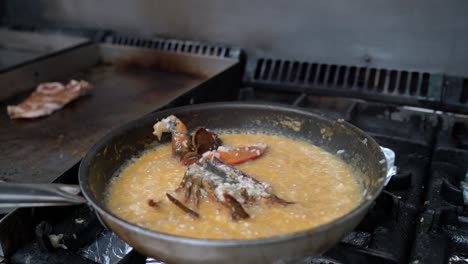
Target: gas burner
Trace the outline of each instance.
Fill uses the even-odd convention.
[[[468,263],[468,213],[467,209],[468,203],[467,195],[468,191],[468,149],[464,143],[467,137],[466,130],[467,119],[459,117],[445,116],[442,129],[438,132],[437,143],[434,150],[428,182],[427,194],[424,204],[424,210],[419,219],[416,234],[415,244],[412,252],[411,259],[414,263]]]
[[[430,264],[443,263],[467,263],[468,259],[468,255],[466,250],[468,247],[468,214],[452,208],[440,208],[435,210],[428,210],[421,214],[417,230],[417,235],[410,260],[413,263],[426,263]]]
[[[372,135],[384,137],[389,137],[398,140],[405,141],[409,141],[425,145],[430,144],[433,139],[435,125],[437,122],[435,115],[406,110],[392,105],[372,104],[360,103],[355,106],[349,121]]]
[[[442,116],[443,124],[442,128],[439,133],[438,144],[439,148],[444,148],[461,149],[468,150],[468,116],[454,115],[448,116]]]
[[[34,259],[34,263],[75,263],[80,264],[95,263],[77,254],[79,249],[95,240],[97,236],[103,229],[95,214],[91,212],[89,206],[81,206],[67,214],[61,215],[65,217],[58,222],[54,223],[47,221],[43,221],[38,224],[35,229],[35,236],[32,241],[13,254],[11,258],[11,263],[22,264],[30,263],[30,259]],[[66,212],[66,209],[61,212]]]
[[[360,128],[371,135],[383,146],[393,149],[397,155],[395,163],[398,167],[398,172],[392,179],[367,215],[357,228],[352,232],[339,244],[325,254],[325,256],[337,261],[329,263],[403,263],[409,256],[414,238],[415,226],[418,220],[419,210],[423,200],[425,184],[429,171],[432,149],[436,136],[436,131],[439,119],[435,114],[403,108],[395,105],[369,102],[361,100],[335,97],[316,96],[298,93],[279,92],[263,89],[246,88],[241,90],[241,99],[257,101],[267,101],[303,107],[322,113],[333,118],[342,118]]]
[[[458,149],[459,148],[468,149],[468,120],[463,120],[465,121],[458,121],[453,124],[452,132],[452,136],[456,143],[455,143]]]

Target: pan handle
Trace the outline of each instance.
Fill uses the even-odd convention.
[[[53,184],[38,184],[16,183],[0,183],[0,208],[25,207],[61,206],[86,203],[86,199],[80,195],[81,191],[79,185]]]

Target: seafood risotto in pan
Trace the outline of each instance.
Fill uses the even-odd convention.
[[[342,216],[358,206],[361,201],[363,189],[357,180],[357,173],[348,165],[335,156],[318,147],[305,142],[282,136],[262,134],[216,134],[204,128],[197,128],[191,135],[181,120],[174,116],[169,116],[154,125],[154,134],[160,139],[163,133],[171,133],[172,142],[148,151],[125,166],[109,187],[107,198],[107,205],[114,214],[131,223],[159,232],[188,237],[210,239],[255,239],[306,230],[326,223]]]

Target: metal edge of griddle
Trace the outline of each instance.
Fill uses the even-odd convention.
[[[83,28],[69,27],[65,27],[54,24],[45,26],[31,25],[32,24],[25,25],[27,24],[20,25],[7,23],[3,24],[0,23],[0,27],[3,27],[11,30],[30,33],[40,33],[38,34],[46,33],[44,34],[53,33],[62,35],[65,37],[79,37],[88,39],[97,42],[103,40],[105,36],[109,35],[112,31],[104,29]]]
[[[12,211],[0,220],[0,256],[6,259],[20,247],[29,241],[34,237],[34,228],[40,221],[45,220],[59,210],[65,210],[54,208],[23,208]],[[172,107],[196,103],[213,101],[217,100],[220,96],[229,99],[235,97],[235,89],[240,85],[242,69],[242,65],[237,58],[218,58],[222,60],[227,60],[231,62],[227,67],[211,76],[205,81],[167,104],[164,108]],[[69,57],[74,55],[80,62],[80,68],[83,69],[92,66],[98,62],[99,45],[113,45],[108,43],[87,43],[86,45],[82,45],[52,54],[36,61],[31,64],[24,65],[25,68],[38,68],[43,69],[49,67],[44,67],[49,60],[60,60],[61,56]],[[77,179],[77,164],[57,178],[54,182],[61,183],[76,183]],[[83,58],[80,54],[84,51],[90,51],[95,57],[91,56]],[[28,73],[33,73],[32,69],[28,69]],[[61,75],[68,71],[64,70],[59,75]],[[183,56],[191,56],[191,54],[183,54]],[[53,62],[59,66],[61,62]],[[2,74],[0,74],[0,84],[2,79]],[[15,69],[21,69],[21,67],[15,67]],[[132,50],[138,47],[131,47]],[[203,55],[194,55],[203,57]],[[216,58],[212,57],[211,60]]]
[[[66,33],[62,31],[56,31],[40,29],[28,30],[24,30],[4,26],[0,26],[0,30],[1,34],[6,34],[5,38],[12,37],[13,39],[13,43],[15,43],[14,38],[21,45],[28,45],[24,43],[30,42],[35,43],[36,46],[41,44],[40,42],[48,41],[46,42],[57,41],[57,38],[62,41],[66,41],[71,43],[63,44],[60,48],[60,44],[52,43],[49,45],[56,45],[55,49],[31,59],[28,59],[22,62],[0,69],[0,74],[6,72],[10,71],[28,64],[65,52],[83,45],[91,43],[97,37],[93,37],[92,34],[76,34]],[[10,39],[7,45],[13,45],[14,48],[15,46]],[[51,39],[47,39],[47,37],[54,37]],[[93,34],[99,36],[102,34]],[[19,49],[25,49],[23,47]]]
[[[102,42],[117,45],[129,46],[156,49],[166,51],[211,57],[226,58],[231,58],[240,60],[242,62],[245,56],[244,52],[238,47],[215,43],[209,43],[200,41],[176,39],[172,38],[154,37],[150,38],[146,37],[132,36],[121,34],[117,32],[112,32],[103,37]]]
[[[36,62],[42,61],[51,57],[58,56],[69,52],[72,50],[81,48],[81,47],[89,45],[89,44],[93,42],[88,40],[82,43],[53,52],[50,53],[45,55],[40,56],[36,58],[19,63],[12,66],[1,69],[0,70],[0,74],[3,74],[7,72],[13,71],[20,68]]]
[[[142,66],[146,68],[153,68],[164,71],[186,74],[208,79],[219,73],[222,70],[232,66],[239,61],[233,58],[204,56],[203,55],[169,51],[157,49],[153,49],[130,46],[124,46],[106,43],[99,43],[98,45],[100,56],[100,60],[105,64],[112,64],[124,68],[128,66]]]
[[[234,100],[237,95],[237,88],[241,86],[242,63],[237,63],[213,76],[190,91],[174,100],[167,105],[160,109],[156,110],[157,111],[164,109],[186,105],[219,101],[222,97],[224,101],[229,100]]]
[[[147,37],[123,34],[112,30],[87,28],[71,28],[55,25],[43,25],[39,26],[33,25],[10,25],[9,23],[0,25],[0,27],[5,27],[9,29],[22,32],[39,33],[58,33],[66,37],[83,37],[95,42],[107,43],[117,45],[156,49],[181,53],[185,53],[212,57],[240,59],[246,55],[240,47],[218,43],[213,43],[186,39],[168,38],[159,36]]]
[[[139,36],[122,34],[118,32],[109,31],[105,34],[101,34],[102,38],[99,42],[106,44],[110,44],[114,46],[134,47],[148,49],[155,49],[160,51],[174,53],[189,56],[199,56],[214,59],[231,59],[237,61],[237,65],[231,65],[238,67],[239,73],[240,75],[238,79],[237,85],[241,85],[241,78],[245,68],[246,56],[244,51],[238,47],[216,43],[211,43],[186,39],[165,38],[157,36],[153,37],[143,37]]]
[[[81,70],[98,63],[99,45],[107,45],[117,47],[124,47],[145,49],[184,55],[210,58],[227,59],[237,60],[241,65],[245,65],[245,54],[240,48],[223,45],[206,43],[197,41],[173,39],[156,37],[150,38],[133,37],[105,31],[101,31],[93,40],[89,40],[83,43],[41,56],[37,58],[0,70],[0,82],[3,88],[0,92],[0,100],[6,99],[18,93],[27,91],[37,84],[62,75],[69,70],[65,61],[74,61],[72,68],[75,70]],[[94,49],[96,53],[82,52],[85,48]],[[53,59],[57,60],[57,64],[46,67],[47,63],[51,63]],[[56,74],[46,73],[51,67]]]
[[[57,78],[72,70],[81,70],[98,63],[97,45],[90,41],[39,57],[30,61],[25,62],[0,71],[0,83],[3,87],[0,91],[0,100],[8,98],[16,94],[30,90],[36,85],[41,82],[49,81],[50,79]],[[73,60],[73,64],[65,63]]]

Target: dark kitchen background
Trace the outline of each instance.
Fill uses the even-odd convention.
[[[294,263],[468,263],[468,189],[464,189],[468,166],[468,2],[459,0],[333,1],[218,1],[214,0],[196,1],[183,0],[171,1],[113,1],[3,0],[0,4],[0,87],[0,175],[5,182],[51,182],[76,183],[79,161],[93,143],[111,129],[156,110],[195,103],[218,101],[274,102],[303,107],[345,119],[372,135],[379,143],[395,151],[398,171],[361,224],[339,244],[321,256],[295,260]],[[105,230],[86,207],[18,209],[3,217],[0,223],[0,255],[5,263],[26,263],[33,258],[35,263],[158,263],[133,251],[112,233]],[[11,122],[4,110],[6,105],[19,102],[41,82],[83,77],[97,86],[92,97],[75,103],[48,117],[34,122]],[[157,71],[122,69],[119,65],[130,57],[133,63],[149,66],[143,58],[171,62],[152,65]],[[46,246],[47,233],[51,230],[63,232],[67,249],[54,249]],[[87,224],[79,227],[73,224],[76,218],[84,218]],[[136,87],[130,92],[125,89],[126,85]],[[72,233],[80,239],[72,242]]]

